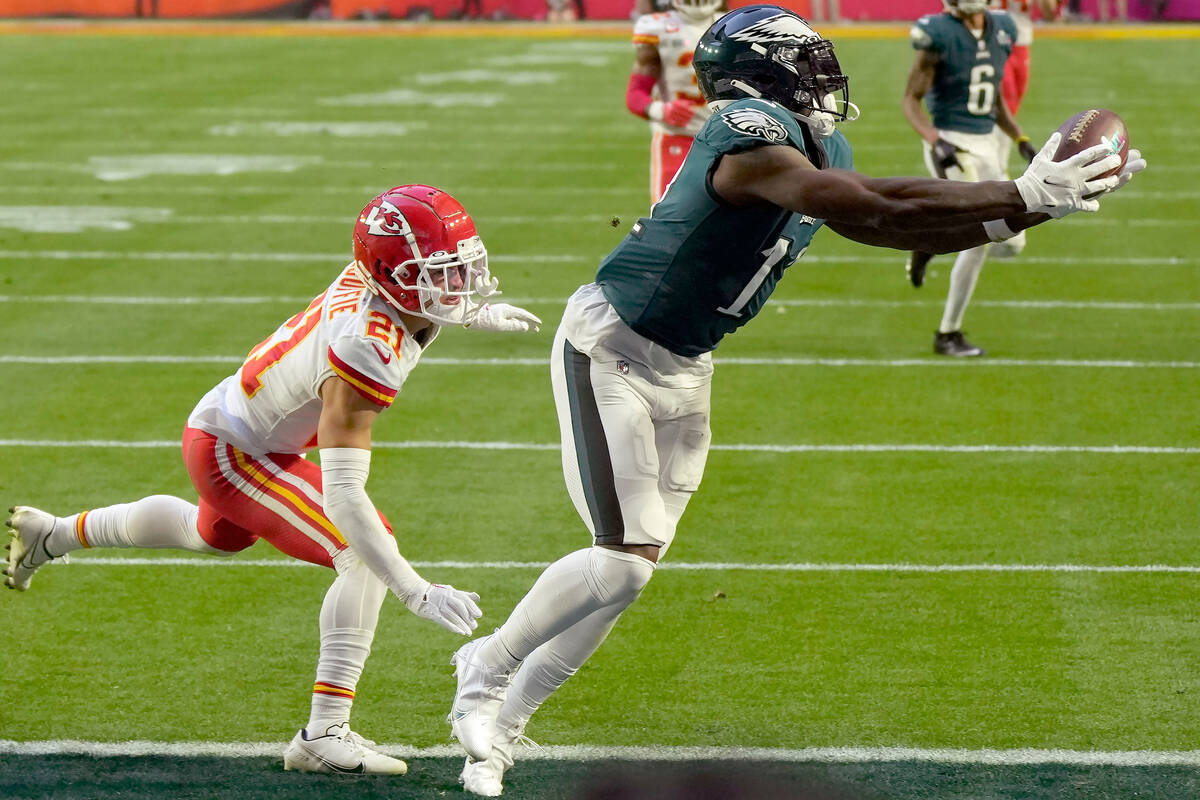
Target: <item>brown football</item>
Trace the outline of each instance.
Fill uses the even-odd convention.
[[[1054,162],[1061,161],[1081,151],[1096,145],[1105,144],[1121,157],[1120,164],[1104,175],[1117,175],[1126,162],[1128,155],[1130,142],[1127,127],[1119,115],[1108,109],[1090,109],[1076,114],[1064,123],[1057,131],[1062,134],[1062,139],[1053,157]]]

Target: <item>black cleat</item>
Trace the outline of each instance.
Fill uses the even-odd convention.
[[[954,331],[946,333],[935,332],[934,349],[935,354],[957,357],[977,357],[985,355],[985,351],[966,340],[962,331]]]
[[[920,288],[923,284],[927,266],[934,254],[918,251],[912,251],[909,256],[906,262],[906,275],[914,287]]]

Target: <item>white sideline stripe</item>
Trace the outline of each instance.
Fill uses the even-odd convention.
[[[831,572],[966,573],[1159,573],[1200,574],[1200,566],[1152,564],[1146,565],[1030,564],[930,564],[810,563],[668,562],[659,563],[658,569],[689,572],[694,571]],[[290,558],[260,559],[192,558],[170,557],[126,557],[85,556],[72,558],[69,562],[50,562],[55,565],[126,566],[246,567],[253,568],[308,568],[316,565]],[[454,561],[413,561],[414,568],[514,570],[546,568],[550,562],[486,561],[480,562]]]
[[[1155,446],[1011,445],[869,444],[804,444],[782,445],[758,444],[716,444],[710,448],[715,451],[786,453],[886,453],[909,452],[946,453],[1002,453],[1049,454],[1070,453],[1183,455],[1200,454],[1200,447]],[[560,444],[493,441],[384,441],[371,444],[377,449],[456,449],[479,450],[558,451]],[[177,448],[181,444],[176,440],[58,440],[0,439],[0,447],[68,448],[73,447],[104,448]]]
[[[290,262],[343,261],[349,256],[346,252],[330,253],[265,253],[231,252],[164,251],[16,250],[0,250],[0,258],[9,259],[190,261]],[[1044,265],[1159,266],[1191,266],[1200,264],[1200,257],[1104,257],[1022,257],[1011,262],[1009,266]],[[502,254],[488,256],[491,262],[499,263],[594,262],[598,257],[581,254]],[[894,256],[877,256],[834,255],[830,256],[805,256],[799,264],[835,264],[862,263],[895,265],[899,263]]]
[[[1047,367],[1193,369],[1200,368],[1200,362],[1146,362],[1129,360],[995,359],[965,361],[929,358],[915,359],[847,359],[804,357],[733,357],[713,359],[714,364],[732,366],[806,366],[829,367],[938,367],[964,369],[978,369],[990,367]],[[0,355],[0,363],[44,365],[75,364],[203,364],[207,363],[240,364],[245,356],[120,355],[25,356],[21,355]],[[422,364],[441,366],[526,366],[547,367],[548,358],[479,358],[427,357],[420,360]]]
[[[1129,767],[1200,765],[1200,750],[1083,751],[1060,749],[938,749],[895,747],[816,747],[795,749],[724,747],[610,746],[549,746],[522,751],[521,760],[588,761],[757,761],[829,763],[920,762],[983,765],[1029,765],[1050,764]],[[281,757],[286,742],[163,742],[145,741],[107,742],[72,740],[15,741],[0,739],[0,754],[21,756],[78,755],[97,757],[125,757],[148,756],[244,758]],[[380,751],[402,758],[461,758],[462,750],[458,745],[440,745],[422,748],[399,745],[380,745]]]
[[[173,305],[201,305],[308,304],[312,298],[299,296],[123,296],[81,295],[0,295],[0,303],[10,302],[68,304]],[[1085,309],[1155,311],[1176,310],[1200,310],[1200,302],[1082,301],[1059,300],[976,300],[971,303],[975,307],[1052,309]],[[898,300],[839,298],[772,298],[769,302],[772,307],[855,307],[910,308],[943,307],[943,300]],[[565,305],[566,297],[512,297],[505,300],[524,305]]]
[[[9,259],[178,261],[302,262],[347,262],[350,257],[347,252],[331,253],[266,253],[167,251],[158,252],[144,251],[85,251],[63,250],[31,251],[23,250],[0,250],[0,258]],[[594,259],[588,256],[568,254],[541,254],[489,255],[489,262],[502,263],[525,263],[570,262]]]

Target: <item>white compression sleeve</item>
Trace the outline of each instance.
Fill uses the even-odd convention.
[[[355,553],[406,605],[424,595],[429,585],[400,554],[394,537],[387,532],[365,490],[370,463],[370,451],[358,448],[321,448],[320,453],[325,511]]]

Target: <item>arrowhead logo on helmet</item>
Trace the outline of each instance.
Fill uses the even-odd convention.
[[[381,199],[378,205],[371,205],[364,221],[368,228],[368,233],[381,236],[399,236],[411,234],[411,230],[406,219],[397,207],[386,200]]]

